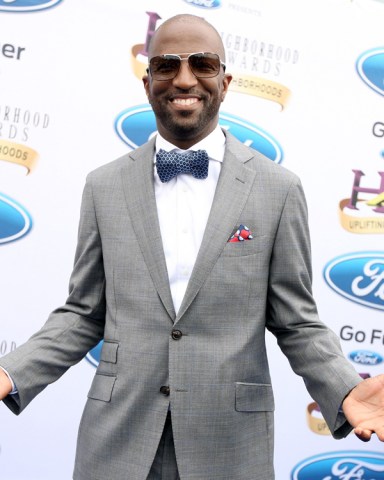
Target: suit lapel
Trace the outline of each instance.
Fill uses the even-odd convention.
[[[134,230],[144,258],[155,287],[166,310],[173,321],[176,317],[173,303],[169,283],[156,204],[153,179],[153,160],[155,139],[129,154],[130,160],[122,169],[122,180],[125,197]]]
[[[245,205],[255,178],[255,172],[244,164],[254,155],[231,135],[227,135],[226,151],[213,203],[202,242],[191,277],[176,320],[180,319],[194,299],[220,255],[234,229],[238,224],[240,215]]]

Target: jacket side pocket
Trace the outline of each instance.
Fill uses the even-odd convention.
[[[111,402],[112,393],[116,379],[116,376],[112,376],[104,375],[96,373],[94,378],[90,389],[88,394],[88,398],[99,400],[106,402]]]
[[[275,409],[273,392],[271,384],[261,384],[237,382],[235,385],[235,410],[241,412],[271,412]]]

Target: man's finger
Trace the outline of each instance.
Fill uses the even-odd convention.
[[[376,429],[376,434],[380,441],[384,442],[384,424],[382,427],[377,430]]]
[[[364,442],[368,442],[371,438],[372,434],[372,431],[367,429],[359,428],[361,427],[356,427],[354,430],[355,435],[362,441]]]

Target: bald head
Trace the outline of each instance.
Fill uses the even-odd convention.
[[[190,14],[179,14],[164,21],[155,32],[150,43],[148,53],[149,59],[156,55],[167,53],[181,53],[199,51],[208,51],[219,54],[221,59],[225,62],[225,52],[223,43],[220,35],[216,29],[208,22],[204,18]],[[209,41],[206,47],[197,50],[192,48],[192,45],[196,43],[197,38],[202,40],[208,37]],[[171,42],[174,46],[173,51],[160,52],[159,47],[164,41],[168,46]],[[190,39],[191,46],[188,50],[181,52],[178,46],[182,39],[184,44],[189,40]]]

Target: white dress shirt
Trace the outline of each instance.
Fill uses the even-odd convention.
[[[189,174],[180,174],[166,183],[162,183],[159,178],[155,167],[154,170],[154,183],[159,221],[172,297],[176,313],[178,312],[188,284],[202,240],[211,208],[224,155],[225,145],[225,137],[220,127],[218,126],[213,132],[188,150],[197,150],[202,149],[207,151],[209,158],[208,176],[205,180],[195,178]],[[171,144],[158,134],[156,140],[156,152],[159,150],[185,152]]]

